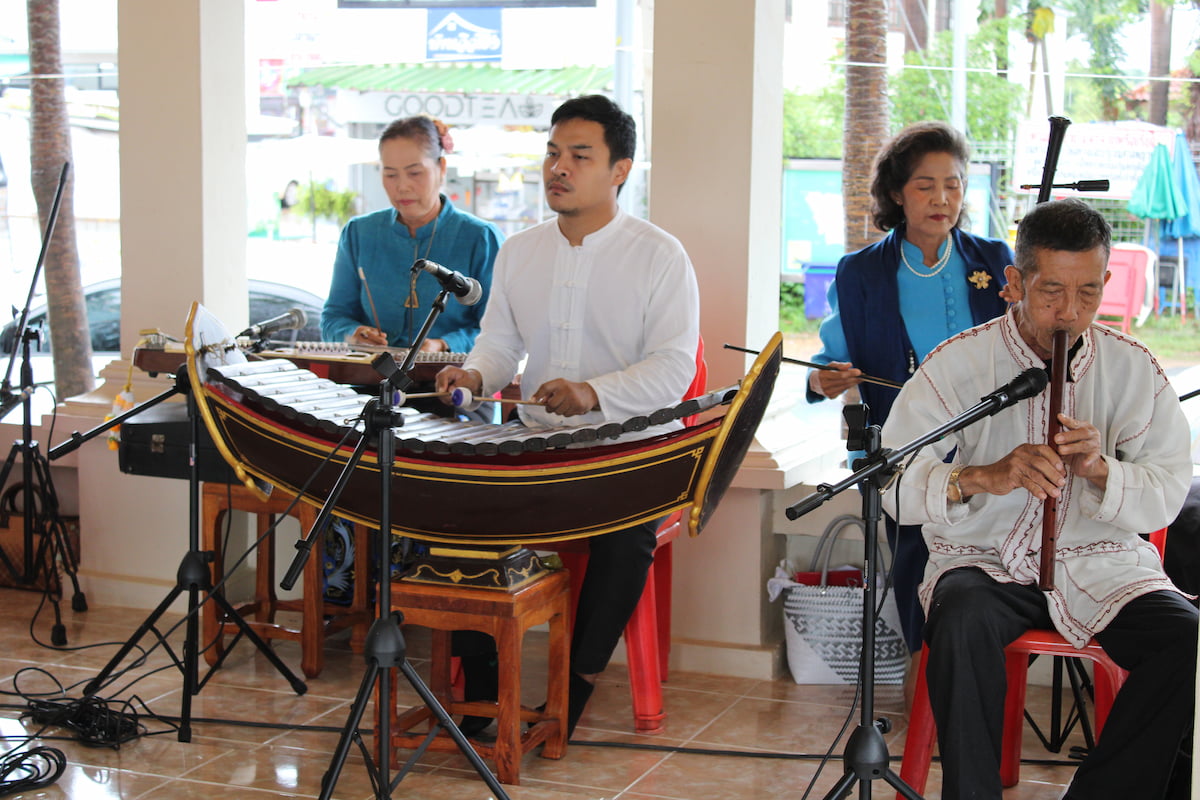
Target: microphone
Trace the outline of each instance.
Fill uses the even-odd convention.
[[[455,295],[460,304],[469,306],[476,304],[482,298],[483,290],[479,282],[475,279],[426,259],[419,259],[413,264],[412,271],[424,270],[434,276],[439,282],[443,289]]]
[[[988,412],[989,416],[1013,405],[1023,399],[1032,397],[1042,392],[1050,381],[1045,369],[1033,367],[1024,371],[1011,381],[981,399],[981,404],[997,403],[996,407]]]
[[[278,331],[301,329],[307,324],[307,315],[301,308],[293,308],[286,312],[263,322],[252,325],[240,333],[237,337],[248,337],[256,339],[264,338]]]

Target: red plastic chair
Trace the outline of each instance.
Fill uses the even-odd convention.
[[[1031,655],[1047,655],[1090,659],[1094,667],[1095,737],[1099,737],[1117,693],[1127,676],[1126,672],[1110,659],[1094,640],[1081,650],[1077,649],[1054,630],[1035,629],[1026,632],[1006,648],[1006,668],[1008,688],[1006,696],[1000,773],[1002,786],[1011,787],[1019,782],[1019,777],[1028,667]],[[924,792],[936,740],[936,726],[931,709],[925,675],[928,650],[928,645],[922,649],[917,682],[899,777],[918,794]],[[1166,532],[1164,528],[1149,534],[1149,540],[1159,550],[1160,558],[1165,554]]]
[[[624,632],[636,733],[648,734],[662,733],[666,715],[662,695],[662,682],[667,681],[670,645],[672,578],[672,543],[681,533],[683,509],[672,513],[660,526],[657,532],[654,558],[643,593]],[[575,540],[543,546],[559,553],[571,576],[573,599],[578,597],[587,563],[587,542]],[[697,343],[696,372],[683,400],[703,395],[707,382],[707,367],[704,358],[703,338]],[[699,420],[695,417],[683,418],[684,425],[693,425]]]

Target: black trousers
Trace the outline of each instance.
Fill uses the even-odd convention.
[[[599,673],[604,671],[641,596],[653,558],[656,541],[656,532],[661,520],[655,520],[622,530],[589,538],[589,559],[577,602],[572,638],[570,662],[572,671],[584,675]],[[454,655],[469,656],[495,653],[495,645],[489,635],[475,631],[454,631],[452,643]]]
[[[976,568],[948,572],[937,583],[924,633],[930,645],[927,679],[943,763],[942,799],[977,798],[1001,800],[999,773],[1006,678],[1003,648],[1029,628],[1051,628],[1045,595],[1034,586],[999,583]],[[1177,758],[1184,743],[1190,756],[1197,644],[1197,611],[1183,596],[1170,592],[1155,592],[1130,601],[1096,638],[1113,660],[1130,674],[1115,701],[1098,744],[1077,771],[1067,797],[1082,800],[1156,800],[1166,797],[1173,770],[1190,768],[1190,758]],[[1187,777],[1175,774],[1173,788]]]

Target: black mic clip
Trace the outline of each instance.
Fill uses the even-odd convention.
[[[389,352],[381,352],[372,359],[371,365],[383,378],[388,388],[401,392],[409,392],[416,384],[409,376],[402,372]]]

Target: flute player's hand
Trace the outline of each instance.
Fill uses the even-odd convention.
[[[1054,441],[1058,454],[1070,463],[1072,471],[1077,475],[1088,480],[1101,489],[1105,489],[1108,473],[1108,462],[1102,457],[1100,433],[1096,427],[1089,423],[1061,413],[1057,416],[1064,429],[1057,434]]]
[[[1022,444],[998,461],[986,466],[970,466],[963,469],[959,476],[959,486],[964,498],[977,494],[1005,495],[1015,490],[1024,489],[1040,500],[1059,497],[1066,480],[1065,464],[1053,448],[1045,444]]]

